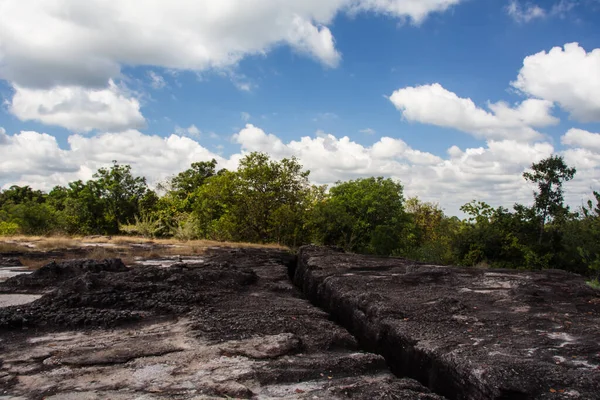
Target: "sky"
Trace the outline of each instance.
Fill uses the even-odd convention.
[[[448,215],[460,215],[459,207],[473,199],[510,208],[515,203],[531,204],[534,187],[521,177],[531,164],[557,153],[578,170],[574,180],[565,184],[566,200],[574,209],[600,189],[600,0],[169,0],[0,0],[0,188],[18,184],[44,190],[79,179],[88,180],[98,168],[110,165],[113,160],[132,166],[133,174],[145,176],[152,186],[188,168],[193,162],[217,159],[220,168],[236,169],[240,158],[252,151],[266,152],[275,159],[297,157],[316,185],[372,176],[390,177],[403,183],[406,196],[439,203]]]

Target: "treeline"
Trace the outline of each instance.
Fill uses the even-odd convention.
[[[182,240],[203,239],[283,244],[293,247],[309,243],[340,246],[353,252],[401,256],[433,263],[535,269],[558,268],[590,275],[600,272],[600,193],[594,192],[595,199],[574,212],[564,205],[562,183],[573,178],[576,170],[565,165],[561,157],[554,156],[533,165],[523,178],[537,184],[532,207],[515,204],[512,210],[474,201],[463,206],[462,210],[468,217],[463,220],[445,215],[438,205],[421,201],[417,198],[404,199],[402,184],[393,180],[376,177],[339,182],[330,188],[309,184],[309,174],[295,158],[276,161],[261,153],[251,153],[242,159],[237,171],[218,170],[216,161],[192,163],[191,167],[158,186],[157,192],[148,188],[145,178],[132,176],[131,167],[114,162],[111,168],[102,168],[87,182],[75,181],[46,193],[26,187],[14,186],[0,193],[0,235],[26,234],[39,235],[58,234],[79,235],[102,234],[132,234],[153,237],[175,237]]]

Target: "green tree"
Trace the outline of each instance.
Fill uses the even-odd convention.
[[[421,261],[436,263],[451,264],[454,260],[451,244],[460,222],[457,218],[449,218],[445,216],[443,211],[437,203],[424,202],[420,201],[416,196],[407,200],[404,205],[408,220],[408,224],[403,233],[404,247],[398,255]]]
[[[565,216],[569,208],[564,206],[563,191],[562,186],[563,182],[570,181],[576,173],[576,169],[568,167],[561,156],[554,155],[531,165],[532,172],[526,172],[522,175],[526,180],[537,184],[538,191],[534,192],[534,206],[540,221],[538,241],[541,244],[546,223],[548,218],[559,219]]]
[[[131,166],[127,165],[119,165],[117,161],[113,161],[113,166],[109,168],[100,168],[93,176],[95,179],[89,182],[94,189],[105,204],[105,213],[106,219],[110,227],[110,233],[117,233],[119,230],[119,224],[127,224],[133,222],[136,216],[139,216],[140,208],[140,202],[144,197],[147,191],[146,179],[142,177],[134,177],[131,172]]]
[[[315,210],[314,223],[316,230],[316,240],[321,243],[341,246],[350,251],[379,254],[391,254],[401,246],[400,240],[406,219],[403,206],[403,187],[399,182],[381,177],[376,178],[372,177],[345,182],[338,182],[330,191],[330,197]]]
[[[20,186],[14,185],[0,193],[0,208],[6,205],[11,204],[15,205],[29,202],[33,202],[39,204],[43,204],[46,200],[46,195],[42,191],[38,190],[34,190],[28,186]]]
[[[207,179],[215,175],[216,171],[217,161],[213,159],[210,161],[196,162],[191,164],[190,168],[180,173],[171,179],[169,183],[170,189],[183,199],[193,192],[199,187],[203,185]]]
[[[241,160],[237,171],[220,171],[197,190],[195,214],[199,222],[201,232],[214,238],[260,242],[275,242],[292,245],[303,242],[303,236],[306,236],[304,219],[307,214],[307,203],[311,188],[308,181],[309,171],[305,171],[295,158],[285,159],[279,161],[271,160],[267,154],[255,152],[247,155]]]

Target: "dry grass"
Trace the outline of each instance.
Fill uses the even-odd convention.
[[[30,248],[25,246],[21,244],[8,242],[0,242],[0,253],[22,252],[27,252],[31,250]]]
[[[152,259],[171,256],[196,256],[205,253],[207,249],[212,247],[286,249],[286,247],[274,244],[261,244],[222,242],[204,240],[182,241],[174,239],[151,239],[139,237],[121,236],[66,237],[62,236],[49,237],[35,236],[14,236],[0,238],[0,253],[19,252],[31,253],[31,256],[25,255],[20,257],[22,264],[32,269],[37,269],[51,261],[84,257],[92,259],[120,258],[128,265],[135,263],[137,259]],[[55,254],[51,257],[44,257],[42,252],[58,250],[59,254]],[[33,248],[27,247],[27,245],[34,246]]]
[[[175,239],[153,239],[140,237],[124,236],[93,236],[91,237],[82,237],[72,238],[82,242],[89,243],[110,243],[118,245],[145,244],[167,245],[176,246],[201,248],[212,247],[247,248],[249,247],[258,248],[263,248],[286,249],[286,247],[276,244],[262,244],[246,243],[224,242],[205,240],[200,240],[182,241]]]
[[[42,250],[49,250],[66,249],[79,247],[79,242],[70,238],[62,237],[49,237],[42,240],[37,241],[35,244],[37,249]]]

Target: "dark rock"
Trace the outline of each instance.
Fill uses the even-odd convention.
[[[83,387],[98,391],[97,398],[134,398],[146,396],[165,398],[256,398],[389,400],[443,400],[415,381],[396,378],[391,374],[382,356],[360,350],[354,337],[347,331],[329,319],[327,313],[311,305],[289,279],[287,272],[295,267],[295,256],[287,252],[261,249],[213,250],[203,255],[204,264],[180,264],[168,268],[146,267],[132,268],[121,272],[89,271],[39,289],[49,293],[29,305],[0,309],[0,325],[7,341],[0,343],[10,350],[10,355],[0,351],[0,368],[11,372],[27,371],[28,379],[7,382],[8,393],[35,398],[69,398],[65,394]],[[126,380],[101,379],[116,370],[139,376],[149,376],[149,380],[136,382],[133,386]],[[82,332],[66,332],[66,337],[59,341],[60,331],[92,327]],[[100,396],[110,390],[126,397]],[[182,387],[190,387],[194,393],[182,392]]]
[[[22,266],[22,264],[19,258],[17,257],[6,257],[0,256],[0,267],[11,267]]]
[[[600,292],[588,287],[582,277],[562,271],[520,272],[509,270],[481,270],[416,264],[402,259],[371,257],[340,253],[324,248],[310,246],[301,248],[293,280],[313,302],[330,312],[332,317],[355,334],[364,348],[383,354],[397,375],[415,378],[436,392],[453,399],[551,399],[565,398],[598,399],[600,389]]]
[[[125,272],[129,270],[120,259],[109,259],[101,261],[81,259],[58,262],[53,261],[30,274],[16,276],[9,279],[0,285],[0,290],[27,291],[32,291],[43,289],[51,289],[63,282],[76,277],[89,273],[112,272]]]

